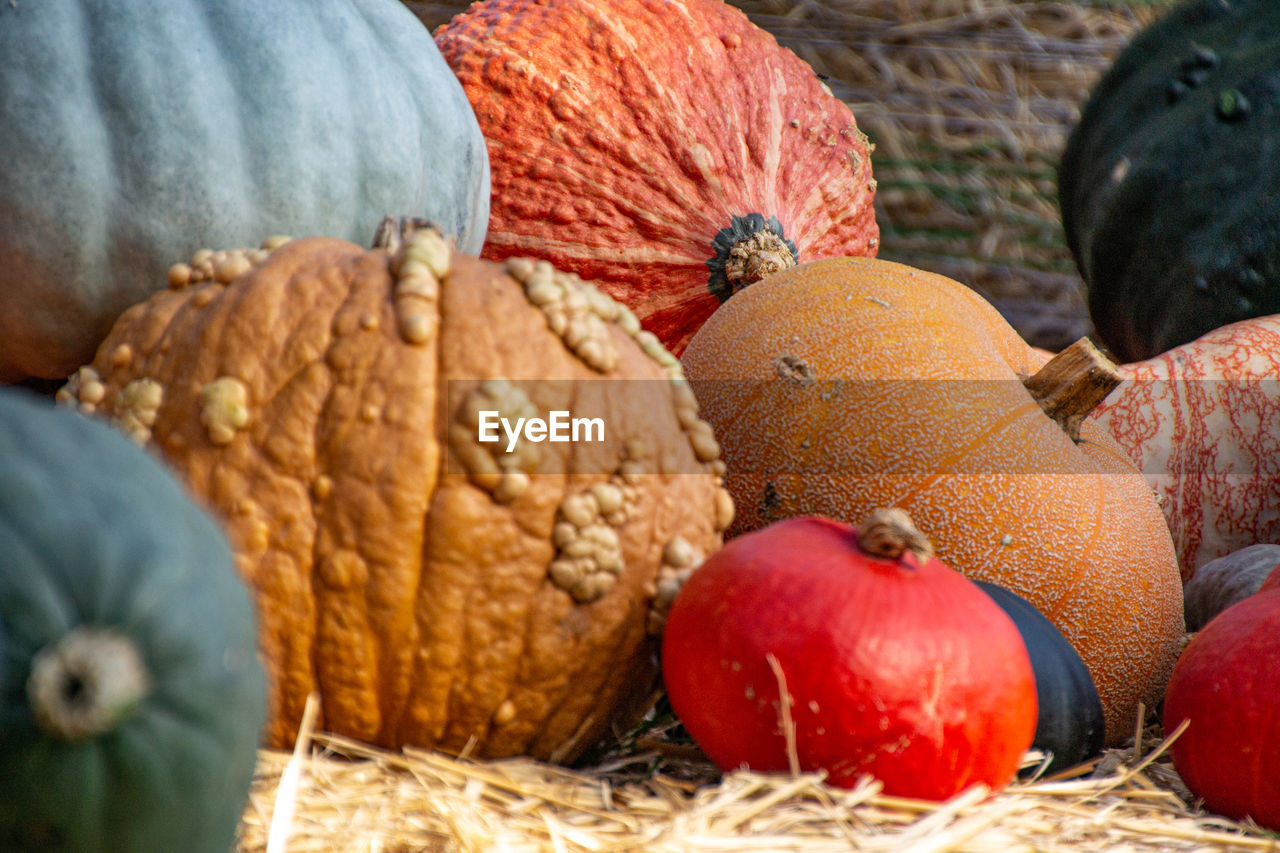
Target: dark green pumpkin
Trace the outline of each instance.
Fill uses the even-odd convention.
[[[439,53],[428,29],[398,0],[23,0],[0,3],[0,356],[0,382],[31,376],[62,379],[88,360],[120,312],[164,286],[167,268],[201,250],[253,246],[269,235],[325,235],[364,243],[387,212],[431,218],[472,254],[482,246],[489,217],[489,168],[485,140],[460,84]]]
[[[1089,310],[1100,340],[1122,361],[1144,360],[1237,320],[1280,312],[1280,63],[1280,4],[1270,0],[1193,0],[1175,7],[1133,39],[1094,89],[1068,139],[1059,170],[1059,199],[1067,240],[1086,284]]]
[[[250,786],[265,709],[265,677],[257,657],[253,606],[235,570],[228,542],[212,518],[194,504],[157,461],[109,427],[14,389],[0,389],[0,676],[0,849],[10,853],[226,853],[230,851]]]
[[[1047,617],[1021,596],[997,584],[978,580],[977,585],[993,599],[1012,620],[1019,631],[1027,648],[1035,677],[1039,710],[1032,747],[1053,757],[1045,772],[1052,772],[1074,766],[1100,753],[1104,745],[1105,727],[1103,708],[1095,685],[1083,661],[1072,645]]]

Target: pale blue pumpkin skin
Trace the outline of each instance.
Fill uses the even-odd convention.
[[[383,215],[426,217],[457,238],[461,250],[478,254],[488,224],[490,183],[485,143],[464,92],[423,24],[398,0],[43,0],[0,4],[0,382],[30,377],[62,378],[87,361],[120,312],[166,284],[166,270],[199,250],[255,246],[272,234],[332,236],[367,245]]]
[[[156,459],[109,426],[22,390],[0,388],[0,713],[0,849],[9,853],[229,853],[247,801],[266,711],[266,678],[258,656],[255,605],[235,570],[230,546],[222,530]],[[37,652],[88,626],[129,638],[143,661],[151,683],[140,702],[100,734],[77,741],[65,740],[37,722],[27,691]]]

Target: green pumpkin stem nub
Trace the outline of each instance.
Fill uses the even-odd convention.
[[[138,707],[150,689],[150,674],[135,642],[119,632],[106,628],[79,626],[35,654],[26,687],[29,705],[36,723],[47,734],[64,741],[82,741],[111,730],[121,723]]]
[[[1080,424],[1122,380],[1115,363],[1105,355],[1086,337],[1078,340],[1057,354],[1034,374],[1024,380],[1024,385],[1046,414],[1056,421],[1073,442],[1080,442]]]
[[[894,507],[874,510],[857,530],[858,544],[863,551],[875,556],[893,560],[899,560],[905,552],[911,551],[922,564],[934,555],[934,550],[931,541],[916,527],[906,510]]]
[[[730,225],[718,232],[712,242],[716,255],[706,262],[709,271],[708,288],[722,304],[736,292],[774,273],[799,264],[798,250],[794,242],[786,238],[783,227],[776,216],[767,218],[758,213],[751,213],[744,216],[733,216]]]

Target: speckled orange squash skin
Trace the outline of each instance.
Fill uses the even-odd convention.
[[[676,354],[721,300],[709,290],[708,263],[716,254],[713,238],[737,216],[776,217],[802,261],[827,256],[875,254],[878,243],[870,147],[847,106],[828,91],[809,66],[731,5],[717,0],[575,0],[482,0],[437,30],[436,42],[463,85],[488,144],[493,192],[485,258],[534,253],[593,282],[625,304]]]
[[[696,334],[682,358],[688,375],[722,443],[739,516],[731,532],[750,530],[778,518],[816,513],[854,521],[879,506],[907,509],[945,562],[971,577],[1001,583],[1034,603],[1077,648],[1097,683],[1112,743],[1131,733],[1139,700],[1154,708],[1167,682],[1183,630],[1181,585],[1169,530],[1140,472],[1098,426],[1085,422],[1078,445],[1041,410],[1019,379],[1036,371],[1046,358],[1028,346],[989,303],[955,280],[875,259],[830,259],[789,269],[736,295]]]
[[[61,400],[110,419],[164,456],[196,495],[225,518],[241,571],[255,589],[261,613],[261,648],[274,684],[266,743],[283,748],[294,739],[308,693],[321,696],[319,727],[389,748],[410,744],[456,752],[467,746],[479,757],[520,754],[569,761],[654,684],[658,587],[717,548],[732,512],[705,424],[691,413],[687,385],[680,391],[678,363],[622,313],[588,328],[587,339],[617,359],[607,370],[591,366],[552,325],[505,266],[454,253],[442,275],[427,273],[398,257],[335,239],[307,238],[286,243],[229,284],[209,280],[162,292],[122,315],[92,362],[59,394]],[[524,444],[538,468],[485,468],[461,413],[479,380],[644,379],[612,397],[602,444]],[[557,543],[569,501],[614,533],[624,566],[599,597],[579,602],[548,570],[564,552]],[[519,385],[545,414],[568,385],[549,381]],[[595,315],[612,310],[595,296]],[[617,500],[605,506],[601,487]]]
[[[1120,370],[1126,381],[1092,415],[1128,453],[1146,475],[1163,508],[1177,548],[1184,581],[1205,563],[1256,543],[1280,543],[1280,380],[1280,319],[1279,315],[1238,321],[1148,360],[1121,365]]]

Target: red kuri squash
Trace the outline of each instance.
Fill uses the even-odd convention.
[[[1168,687],[1162,721],[1168,733],[1187,720],[1188,728],[1170,747],[1175,767],[1190,790],[1211,810],[1234,819],[1250,817],[1264,827],[1280,830],[1280,732],[1280,594],[1275,589],[1255,594],[1222,612],[1194,637],[1178,660]]]
[[[732,6],[719,0],[481,0],[435,32],[440,51],[460,79],[488,143],[493,191],[485,258],[533,254],[590,280],[624,304],[677,355],[705,318],[735,291],[780,268],[823,256],[875,254],[878,243],[869,143],[846,105],[833,96],[808,65]]]
[[[726,771],[742,765],[761,771],[824,769],[833,785],[853,786],[864,773],[878,778],[888,794],[944,800],[976,782],[998,789],[1010,781],[1032,739],[1037,719],[1037,692],[1029,655],[1016,624],[986,593],[932,555],[932,547],[903,510],[874,512],[860,528],[818,517],[790,518],[733,540],[707,560],[684,585],[670,611],[663,646],[664,676],[672,706],[694,739]]]

